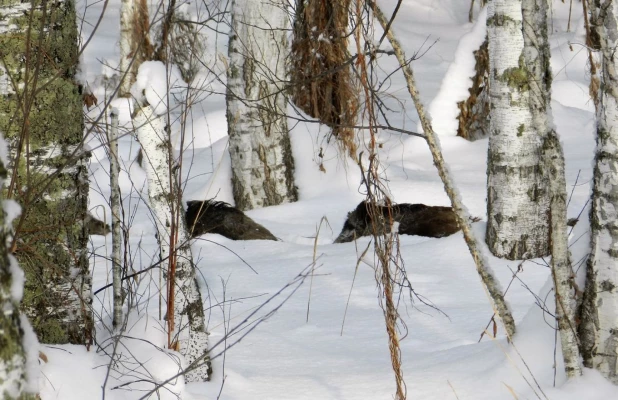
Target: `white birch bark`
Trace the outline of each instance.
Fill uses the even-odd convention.
[[[510,309],[503,296],[499,283],[492,273],[481,253],[475,236],[471,229],[469,215],[459,196],[442,155],[438,136],[435,133],[417,91],[413,72],[401,46],[390,29],[387,33],[387,37],[392,46],[405,78],[408,90],[413,100],[423,128],[427,142],[440,177],[451,202],[452,207],[456,215],[457,221],[462,230],[466,243],[473,258],[481,281],[491,300],[495,312],[502,322],[509,340],[515,334],[516,328]],[[383,29],[387,27],[388,21],[373,0],[367,1]]]
[[[182,215],[181,196],[177,183],[172,176],[170,169],[172,162],[170,139],[164,117],[154,114],[152,107],[146,105],[137,110],[133,118],[133,122],[136,129],[138,139],[144,154],[143,165],[147,175],[150,204],[157,228],[163,270],[168,270],[171,261],[175,263],[175,275],[172,280],[174,297],[173,306],[174,310],[173,327],[171,334],[171,345],[185,357],[188,367],[193,368],[185,374],[185,381],[190,382],[204,381],[209,379],[210,367],[208,356],[208,335],[205,325],[202,299],[198,288],[188,235]]]
[[[119,96],[124,97],[130,96],[130,89],[136,78],[137,66],[132,65],[134,50],[134,45],[135,39],[133,34],[134,30],[132,23],[134,20],[133,14],[136,0],[121,0],[120,15],[120,36],[119,43],[120,53],[119,72],[121,80],[119,91]]]
[[[296,201],[298,196],[293,179],[294,166],[288,130],[286,111],[287,98],[285,94],[285,62],[288,52],[287,31],[289,27],[288,15],[285,11],[286,2],[282,0],[234,0],[231,7],[232,23],[229,46],[229,66],[227,76],[227,115],[230,152],[233,176],[233,189],[236,206],[245,210]]]
[[[618,55],[615,50],[618,45],[618,3],[614,0],[600,0],[591,5],[591,12],[595,14],[597,23],[596,29],[600,40],[602,60],[600,99],[597,115],[597,144],[593,177],[592,207],[590,216],[591,228],[591,252],[587,267],[587,276],[582,313],[582,324],[580,334],[585,365],[596,369],[614,383],[618,385],[618,183]]]
[[[488,30],[490,69],[490,132],[488,156],[488,219],[486,240],[493,255],[510,259],[525,259],[547,255],[549,251],[549,232],[547,215],[549,211],[548,190],[540,158],[542,142],[546,131],[546,125],[536,126],[538,121],[531,112],[531,107],[538,107],[530,104],[530,76],[524,53],[524,36],[522,32],[522,0],[491,0],[489,4],[487,24]]]
[[[577,328],[575,317],[576,307],[575,300],[576,296],[573,281],[574,276],[568,248],[566,186],[563,152],[558,137],[552,130],[548,135],[544,145],[544,157],[550,180],[550,187],[551,253],[552,257],[551,264],[555,295],[555,313],[560,333],[561,345],[566,374],[570,379],[581,375],[581,366]]]
[[[123,304],[122,289],[121,246],[121,209],[120,205],[121,199],[119,183],[119,178],[120,168],[118,154],[118,110],[112,107],[111,116],[111,128],[108,140],[110,159],[110,201],[112,217],[112,256],[113,296],[113,327],[117,328],[121,326],[123,317]]]
[[[522,0],[522,8],[524,47],[524,60],[529,82],[529,105],[532,118],[532,123],[537,135],[543,138],[541,158],[544,163],[543,169],[547,175],[551,241],[550,249],[552,258],[551,264],[556,306],[556,317],[560,333],[562,351],[566,373],[569,378],[581,375],[580,357],[575,319],[575,295],[573,281],[573,274],[568,247],[566,192],[566,184],[562,146],[551,122],[551,92],[550,47],[548,37],[548,25],[549,5],[547,0]]]

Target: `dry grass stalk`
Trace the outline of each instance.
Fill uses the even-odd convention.
[[[293,82],[292,101],[307,114],[332,128],[332,134],[338,138],[343,148],[356,160],[356,146],[353,127],[359,108],[359,101],[356,82],[351,71],[350,56],[347,48],[348,22],[348,13],[351,0],[297,0],[296,16],[289,68],[291,82]]]
[[[394,374],[396,386],[394,400],[406,400],[406,387],[403,375],[398,325],[399,317],[396,297],[397,293],[397,275],[401,273],[402,263],[397,234],[388,233],[379,229],[380,223],[372,223],[372,231],[374,246],[374,261],[375,277],[380,295],[379,297],[385,320],[385,327],[387,332],[391,365]],[[362,28],[360,22],[363,18],[364,1],[356,0],[354,13],[358,23],[355,24],[354,39],[357,53],[359,58],[357,63],[360,85],[366,100],[362,109],[363,119],[367,120],[370,139],[367,145],[369,152],[369,163],[367,171],[363,169],[362,158],[358,160],[367,194],[367,210],[371,220],[376,222],[383,218],[382,213],[378,210],[380,204],[391,206],[387,188],[381,178],[379,157],[377,151],[379,145],[377,140],[378,126],[377,118],[378,112],[375,106],[375,98],[367,63],[374,61],[373,57],[366,59],[364,55],[371,40],[363,35],[367,32],[372,32],[372,27]],[[393,224],[392,215],[388,215],[389,225]],[[372,20],[368,19],[370,25]]]

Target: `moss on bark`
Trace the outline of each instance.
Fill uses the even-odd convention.
[[[82,99],[74,79],[78,58],[76,15],[73,0],[60,2],[33,2],[31,7],[11,17],[16,29],[0,35],[0,47],[12,86],[11,93],[0,95],[0,129],[6,136],[11,152],[11,164],[8,169],[15,174],[9,195],[23,205],[23,221],[16,223],[16,239],[14,252],[27,275],[23,307],[29,316],[41,343],[86,343],[90,341],[91,321],[89,307],[89,290],[90,278],[88,273],[87,238],[83,222],[86,215],[88,186],[85,162],[86,154],[81,151],[83,128]]]

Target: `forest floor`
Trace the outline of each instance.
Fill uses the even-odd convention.
[[[333,244],[347,215],[364,198],[358,166],[338,154],[336,145],[325,140],[329,130],[305,123],[289,124],[296,166],[295,179],[300,195],[299,202],[250,211],[248,215],[272,231],[281,241],[232,241],[217,235],[204,235],[193,242],[193,253],[198,265],[214,359],[212,380],[206,383],[169,385],[151,398],[214,399],[349,400],[393,398],[395,386],[372,256],[365,256],[358,266],[356,261],[371,239],[363,237],[355,243]],[[401,359],[409,399],[500,399],[603,400],[616,397],[617,390],[592,370],[567,384],[552,314],[554,309],[547,260],[511,261],[496,259],[483,250],[503,288],[509,287],[506,297],[516,319],[518,332],[512,345],[507,343],[502,326],[497,326],[497,337],[483,336],[493,313],[461,233],[443,238],[400,236],[401,252],[415,294],[404,288],[397,293],[400,316]],[[482,218],[472,227],[483,243],[486,215],[486,167],[487,139],[471,142],[456,137],[456,102],[465,98],[474,67],[472,52],[483,41],[485,15],[475,8],[475,23],[468,23],[469,0],[416,0],[403,2],[393,26],[408,55],[423,55],[411,63],[459,192],[471,215]],[[109,357],[95,345],[90,352],[79,346],[41,346],[48,358],[40,382],[42,399],[78,400],[103,398],[111,400],[137,399],[176,371],[176,363],[164,347],[158,291],[160,280],[158,269],[141,276],[126,335],[117,349],[124,359],[109,370]],[[589,197],[594,145],[594,107],[589,98],[582,11],[574,8],[568,32],[569,4],[554,0],[552,30],[553,118],[564,147],[569,198],[568,218],[580,217],[570,236],[573,260],[581,276],[589,238],[586,205]],[[209,95],[200,96],[185,127],[188,137],[182,157],[186,180],[184,200],[214,198],[232,203],[230,163],[227,148],[224,82],[225,68],[220,56],[227,54],[227,37],[209,29],[206,63],[211,69],[196,79]],[[394,202],[450,205],[424,139],[384,131],[380,133],[382,171]],[[155,229],[146,204],[147,194],[144,171],[134,162],[139,146],[130,135],[121,138],[120,151],[124,164],[121,180],[126,223],[130,228],[128,256],[135,271],[149,266],[157,256]],[[119,0],[108,1],[101,24],[83,53],[81,78],[99,99],[99,107],[88,112],[92,118],[99,114],[118,61]],[[89,144],[92,149],[90,207],[94,213],[110,222],[108,162],[105,150],[95,136]],[[396,72],[384,88],[392,126],[421,132],[418,119],[401,74]],[[112,243],[110,236],[91,238],[95,291],[112,280],[108,260]],[[111,288],[95,296],[98,343],[110,343]],[[82,38],[89,37],[104,5],[80,0],[76,6],[84,18]],[[382,78],[397,68],[394,56],[381,58]],[[121,123],[129,122],[129,111],[123,99],[111,102],[121,110]],[[378,1],[389,16],[396,1]],[[232,335],[225,334],[237,325],[241,327]]]

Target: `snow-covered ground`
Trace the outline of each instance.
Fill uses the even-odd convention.
[[[392,399],[395,386],[371,255],[356,263],[370,238],[362,238],[357,243],[333,244],[347,213],[361,200],[359,167],[344,161],[324,138],[327,132],[311,125],[297,124],[291,132],[300,202],[251,211],[247,214],[279,236],[280,242],[253,241],[235,242],[214,234],[196,239],[192,249],[198,264],[211,338],[214,372],[211,382],[185,385],[179,381],[151,398],[215,399],[243,400],[248,399]],[[500,326],[497,339],[480,338],[493,313],[460,233],[441,239],[401,236],[401,250],[410,283],[423,302],[402,290],[399,304],[403,371],[409,399],[609,399],[618,397],[618,390],[591,370],[572,382],[566,382],[553,320],[540,306],[553,310],[546,261],[534,260],[521,264],[485,256],[505,289],[511,282],[514,272],[519,270],[506,295],[519,329],[513,344],[508,344]],[[455,136],[456,103],[467,96],[466,77],[473,74],[473,50],[483,41],[485,14],[475,8],[475,24],[467,23],[469,0],[415,0],[403,2],[393,28],[409,56],[417,52],[424,55],[411,64],[463,201],[474,216],[485,217],[487,139],[470,143]],[[40,385],[42,399],[138,399],[154,386],[146,381],[162,382],[176,372],[177,359],[165,349],[158,307],[158,270],[140,277],[138,305],[129,318],[127,333],[115,349],[122,359],[108,375],[109,356],[95,346],[89,351],[79,346],[41,346],[49,361],[43,364]],[[571,235],[573,258],[579,268],[588,246],[586,203],[589,195],[594,141],[593,105],[588,96],[582,11],[574,8],[570,32],[566,32],[569,2],[554,1],[552,34],[553,116],[565,149],[567,182],[570,193],[569,217],[582,216]],[[224,86],[210,73],[200,78],[211,94],[195,106],[186,131],[194,137],[183,156],[183,168],[188,175],[184,200],[212,198],[233,203],[226,139]],[[424,140],[382,131],[380,157],[393,199],[398,202],[449,205]],[[82,56],[82,76],[102,104],[105,97],[104,84],[118,62],[119,0],[91,3],[80,0],[77,9],[86,16],[81,37],[88,38],[105,4],[102,22]],[[130,252],[134,270],[147,267],[156,256],[155,229],[143,200],[147,197],[144,172],[133,161],[139,147],[129,135],[121,139],[120,152],[125,164],[121,179],[126,218],[130,223]],[[110,218],[106,199],[109,194],[107,154],[94,138],[89,144],[93,149],[90,205],[94,213]],[[394,74],[386,90],[393,97],[391,123],[412,130],[421,130],[401,76]],[[104,257],[111,252],[110,236],[92,238],[95,291],[112,280]],[[96,295],[98,343],[109,344],[111,289]],[[227,38],[208,29],[208,66],[224,76],[220,54],[226,55]],[[379,62],[386,73],[395,69],[396,62],[392,56]],[[121,100],[113,100],[125,123],[130,111]],[[395,0],[379,1],[387,15],[394,9]],[[477,236],[483,238],[485,221],[473,224]],[[315,240],[322,216],[327,218],[329,226],[323,223]],[[299,279],[313,267],[313,277]],[[321,151],[325,173],[318,168]]]

